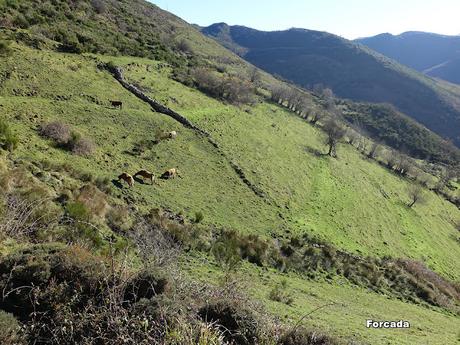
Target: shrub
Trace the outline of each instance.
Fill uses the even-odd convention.
[[[60,121],[54,121],[41,126],[40,131],[40,135],[47,138],[51,139],[59,145],[66,145],[71,138],[71,131],[70,126]]]
[[[107,223],[112,230],[116,232],[126,232],[132,227],[133,223],[132,219],[130,217],[129,208],[122,206],[117,206],[110,209],[106,217]]]
[[[99,282],[105,269],[103,263],[84,250],[76,247],[66,248],[60,245],[52,244],[45,245],[34,245],[9,255],[0,262],[0,287],[5,293],[4,297],[0,302],[0,308],[15,315],[19,319],[24,321],[30,320],[33,312],[46,312],[50,314],[63,303],[68,305],[77,307],[94,296],[98,296]]]
[[[89,221],[90,217],[90,212],[89,210],[84,203],[80,201],[76,201],[76,202],[69,203],[66,207],[66,209],[68,216],[78,221]]]
[[[11,47],[10,46],[10,42],[8,41],[0,40],[0,56],[7,56],[11,55],[12,51]]]
[[[25,29],[29,27],[30,25],[30,24],[24,15],[20,13],[19,12],[13,20],[13,22],[12,22],[15,27],[17,27]]]
[[[273,287],[269,294],[269,297],[271,300],[290,305],[294,302],[294,300],[292,296],[289,292],[285,291],[287,290],[287,282],[288,281],[284,280],[282,282]]]
[[[183,39],[181,39],[177,44],[177,49],[181,51],[186,54],[193,53],[193,51],[191,45],[187,40]]]
[[[100,176],[96,178],[94,182],[97,188],[101,191],[105,193],[110,195],[112,191],[111,182],[109,177],[100,177]]]
[[[83,156],[87,156],[89,155],[94,151],[95,147],[94,143],[90,140],[86,138],[83,138],[80,134],[76,132],[72,132],[71,137],[68,143],[68,146],[71,152],[75,154]]]
[[[19,142],[19,140],[16,134],[14,134],[9,125],[4,119],[0,119],[0,147],[9,151],[12,151],[17,148],[17,146]]]
[[[298,327],[293,329],[288,330],[282,335],[278,345],[340,345],[341,343],[336,339],[315,331],[308,330],[302,327]]]
[[[203,212],[199,211],[195,213],[194,223],[200,223],[204,218]]]
[[[105,3],[101,0],[91,0],[91,4],[95,10],[98,14],[103,14],[107,11],[107,7]]]
[[[170,284],[169,280],[163,271],[150,269],[148,270],[144,270],[140,272],[133,278],[127,282],[124,293],[124,301],[128,301],[131,303],[137,302],[141,299],[150,299],[167,291]]]
[[[76,199],[78,203],[79,202],[83,204],[91,215],[100,217],[104,217],[109,208],[109,206],[106,199],[106,195],[93,185],[88,184],[79,189],[79,193]]]
[[[199,310],[199,315],[203,321],[215,323],[218,328],[220,328],[224,335],[226,341],[239,345],[250,345],[258,343],[260,328],[259,321],[253,311],[248,307],[234,301],[222,300],[212,304],[208,304]]]
[[[0,343],[3,344],[16,344],[14,345],[26,344],[25,340],[20,334],[20,325],[17,319],[13,315],[0,310]]]
[[[241,261],[241,253],[236,238],[231,236],[222,236],[222,238],[215,243],[212,248],[212,252],[216,261],[221,268],[227,273],[228,273],[236,269],[239,265]]]

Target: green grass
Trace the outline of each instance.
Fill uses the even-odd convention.
[[[458,279],[459,275],[455,269],[460,257],[460,248],[453,238],[456,233],[454,226],[460,215],[456,207],[430,191],[426,203],[410,208],[406,206],[409,201],[407,193],[408,181],[388,171],[373,161],[366,159],[351,146],[342,144],[339,149],[339,159],[334,159],[324,156],[317,157],[314,151],[325,152],[321,131],[283,109],[267,103],[260,103],[252,107],[225,105],[194,90],[167,79],[167,70],[141,75],[142,68],[127,68],[126,75],[135,81],[152,89],[152,96],[184,114],[210,133],[222,144],[225,150],[243,169],[251,180],[270,196],[279,207],[277,211],[282,213],[289,231],[316,235],[346,250],[373,256],[406,256],[425,260],[430,266],[446,276]],[[173,94],[177,102],[170,100]]]
[[[455,344],[459,341],[458,318],[435,308],[429,308],[419,305],[408,304],[384,295],[376,294],[354,286],[350,286],[344,279],[337,279],[329,281],[320,279],[316,281],[306,280],[294,274],[280,274],[275,271],[256,268],[249,264],[244,264],[236,273],[242,288],[265,305],[269,311],[283,321],[295,325],[302,317],[318,308],[325,306],[302,320],[299,325],[318,329],[345,339],[375,345],[385,344],[400,345],[426,344],[435,345]],[[214,264],[203,257],[196,257],[189,260],[184,264],[191,276],[218,284],[222,273]],[[379,321],[388,320],[406,320],[410,322],[410,329],[366,329],[366,319]],[[294,302],[290,305],[270,300],[269,295],[271,289],[275,286],[280,284],[283,279],[287,282],[286,292],[293,296]]]
[[[255,195],[238,177],[227,160],[204,137],[182,126],[167,116],[152,112],[149,107],[120,86],[109,73],[98,69],[96,58],[34,50],[13,44],[14,56],[3,59],[0,68],[0,110],[20,139],[19,147],[9,157],[13,161],[65,163],[77,170],[113,179],[123,171],[134,173],[139,169],[147,169],[159,174],[171,167],[178,167],[183,178],[165,181],[153,186],[136,183],[133,189],[114,187],[111,203],[129,203],[143,212],[155,207],[165,207],[194,219],[196,212],[203,212],[203,224],[235,229],[244,233],[271,234],[280,237],[306,233],[332,243],[341,249],[365,255],[421,258],[438,272],[449,278],[459,280],[460,245],[456,242],[454,225],[460,218],[459,209],[433,193],[429,193],[426,204],[408,208],[407,181],[365,158],[350,145],[340,144],[338,160],[314,153],[325,152],[322,132],[291,113],[271,103],[260,102],[254,105],[232,106],[210,98],[169,78],[170,69],[150,60],[124,57],[97,57],[124,66],[126,77],[148,89],[151,96],[183,114],[212,135],[229,158],[241,166],[250,181],[267,194],[266,201]],[[457,336],[455,326],[458,319],[426,306],[412,305],[359,289],[338,280],[331,284],[324,281],[308,281],[294,275],[287,276],[289,289],[295,297],[294,305],[290,307],[268,300],[269,289],[286,276],[245,265],[242,273],[252,283],[250,290],[254,296],[263,301],[273,313],[292,321],[314,308],[330,301],[342,303],[346,306],[328,308],[316,314],[308,323],[338,335],[350,336],[380,344],[453,344]],[[91,157],[75,156],[38,136],[38,125],[55,120],[64,121],[96,143],[97,148]],[[408,319],[414,326],[409,330],[366,330],[364,326],[366,318],[385,319]],[[153,140],[157,130],[177,130],[178,136],[175,140],[163,141],[140,155],[132,155],[132,147],[142,140]],[[189,264],[192,274],[214,282],[219,275],[215,267],[193,261]],[[48,186],[57,193],[63,188],[78,189],[84,182],[67,179],[61,172],[60,181]],[[112,109],[108,100],[123,100],[123,110]]]
[[[235,174],[226,160],[203,138],[164,115],[151,112],[148,106],[123,89],[107,72],[98,70],[94,59],[16,47],[16,56],[7,60],[2,69],[10,72],[10,77],[3,82],[0,92],[3,111],[12,119],[13,126],[23,139],[15,155],[19,158],[69,163],[78,169],[100,176],[114,178],[123,171],[133,173],[142,168],[154,171],[157,175],[172,167],[178,167],[184,178],[159,182],[159,186],[137,185],[133,190],[117,190],[116,197],[128,195],[144,210],[161,206],[192,216],[197,212],[203,212],[206,223],[262,234],[310,233],[349,251],[375,256],[411,257],[426,260],[429,266],[446,276],[457,279],[459,275],[455,268],[460,259],[459,245],[452,237],[457,233],[453,226],[460,217],[459,209],[430,192],[426,204],[408,208],[407,181],[387,171],[375,163],[363,158],[352,146],[340,145],[338,160],[316,155],[312,151],[324,151],[321,132],[285,110],[268,103],[237,107],[219,102],[169,79],[168,68],[146,72],[148,60],[128,58],[109,58],[121,65],[131,62],[139,63],[125,70],[128,77],[151,89],[152,96],[184,114],[210,133],[221,145],[230,158],[242,167],[249,179],[268,195],[268,203],[256,196]],[[71,155],[38,136],[36,129],[39,124],[58,119],[66,122],[96,142],[97,149],[93,157],[85,158]],[[162,142],[139,157],[128,153],[141,139],[152,140],[157,129],[179,131],[177,140]],[[112,99],[123,99],[124,107],[122,111],[109,108],[108,101]],[[13,96],[17,89],[20,95],[36,90],[34,97]],[[70,97],[67,101],[55,100],[56,96]],[[88,95],[98,100],[101,104],[90,101]],[[382,190],[389,196],[388,200],[382,196]]]

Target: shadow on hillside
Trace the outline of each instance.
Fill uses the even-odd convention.
[[[327,156],[327,153],[324,153],[315,148],[309,147],[310,146],[305,146],[304,149],[305,152],[312,154],[317,157],[322,157]]]
[[[136,176],[133,177],[135,181],[141,184],[146,184],[144,180]]]
[[[124,188],[123,187],[122,183],[118,180],[114,179],[111,181],[114,186],[120,189]]]

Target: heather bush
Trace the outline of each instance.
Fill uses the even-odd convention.
[[[21,332],[21,327],[17,319],[13,315],[0,310],[0,344],[4,344],[6,345],[10,344],[19,345],[26,344],[25,340]]]
[[[70,126],[60,121],[54,121],[41,126],[40,131],[40,135],[47,138],[51,139],[59,145],[66,145],[69,141],[71,137],[71,131]]]
[[[82,137],[81,134],[80,134],[76,132],[72,132],[71,137],[68,143],[69,150],[74,154],[82,156],[87,156],[93,153],[95,146],[93,142],[90,139]]]

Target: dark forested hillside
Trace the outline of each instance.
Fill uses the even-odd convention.
[[[371,37],[357,39],[356,41],[367,46],[372,49],[405,65],[433,77],[437,77],[453,83],[460,84],[460,36],[449,36],[423,32],[406,32],[399,35],[383,34]]]
[[[292,29],[284,31],[264,32],[240,26],[230,26],[220,23],[201,29],[204,33],[221,41],[223,45],[243,55],[245,59],[263,69],[305,87],[312,87],[316,84],[322,84],[332,89],[334,93],[340,97],[373,102],[384,102],[391,103],[404,113],[446,138],[451,138],[458,146],[460,142],[460,97],[438,86],[436,81],[430,79],[358,44],[324,32],[300,29]]]

